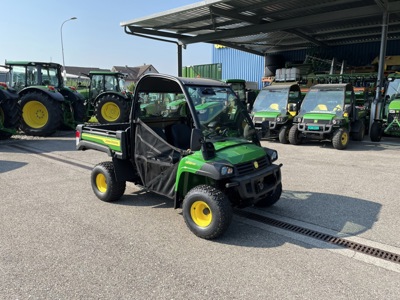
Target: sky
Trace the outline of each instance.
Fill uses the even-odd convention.
[[[202,1],[192,0],[119,0],[108,1],[100,0],[71,0],[65,1],[43,0],[19,0],[17,1],[2,1],[2,15],[0,19],[0,27],[2,31],[0,54],[0,65],[9,60],[52,62],[63,64],[62,53],[62,43],[64,50],[65,66],[93,67],[110,69],[114,66],[125,66],[136,67],[145,64],[152,64],[159,72],[174,75],[178,75],[177,62],[177,44],[157,41],[126,34],[120,23],[148,16]],[[204,43],[188,45],[183,51],[183,66],[211,64],[212,45]],[[65,22],[62,28],[63,44],[61,40],[61,26],[63,22],[73,17],[78,19]]]

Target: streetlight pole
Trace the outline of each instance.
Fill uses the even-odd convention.
[[[61,33],[61,43],[62,51],[63,67],[63,79],[65,83],[66,80],[66,75],[65,64],[64,55],[63,38],[62,31],[64,23],[67,23],[65,22],[77,19],[76,17],[72,17],[72,18],[65,20],[61,25],[60,31]]]

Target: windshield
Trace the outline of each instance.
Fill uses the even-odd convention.
[[[286,110],[287,103],[288,99],[288,90],[282,89],[277,90],[269,89],[260,91],[254,103],[253,112],[258,112],[262,111],[273,112],[281,111],[282,109]]]
[[[254,130],[253,126],[249,124],[249,118],[247,118],[247,110],[239,103],[241,102],[230,87],[214,87],[186,86],[187,90],[193,102],[204,134],[207,138],[218,139],[222,139],[226,137],[250,138],[250,137]]]
[[[396,80],[392,81],[389,82],[386,94],[386,99],[393,100],[391,99],[399,98],[400,96],[400,79],[394,79]]]
[[[343,110],[344,104],[344,94],[345,96],[344,90],[340,88],[323,89],[319,89],[310,89],[303,101],[301,108],[302,113],[314,112],[321,113],[336,113],[336,111]]]

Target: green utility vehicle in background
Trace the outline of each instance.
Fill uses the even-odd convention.
[[[125,85],[125,75],[119,72],[103,71],[91,71],[84,75],[90,78],[90,84],[88,88],[78,89],[78,91],[86,100],[86,116],[90,117],[95,116],[98,122],[102,124],[107,123],[116,123],[127,122],[129,117],[129,111],[131,104],[131,94],[125,90],[124,83]]]
[[[297,145],[301,143],[306,139],[315,140],[330,140],[334,148],[340,150],[345,149],[348,144],[350,136],[355,140],[359,141],[363,140],[365,133],[367,121],[369,114],[367,106],[356,106],[354,91],[352,84],[317,84],[310,88],[301,105],[300,112],[293,120],[293,124],[289,132],[289,140],[291,144]]]
[[[251,88],[246,85],[250,84],[245,80],[241,79],[228,79],[223,82],[225,82],[232,86],[232,88],[244,105],[245,105],[251,110],[253,106],[253,104],[257,96],[258,90],[255,86]]]
[[[380,118],[375,120],[374,121],[371,126],[370,137],[371,141],[375,142],[379,142],[383,134],[394,136],[400,136],[400,73],[395,73],[388,75],[387,80],[387,84],[385,88],[385,95],[383,104],[380,108],[379,114]]]
[[[133,104],[129,123],[97,125],[78,125],[76,134],[78,151],[92,149],[105,152],[111,157],[111,161],[103,162],[94,167],[91,176],[91,185],[96,196],[102,201],[117,201],[124,193],[127,181],[132,182],[148,191],[162,195],[174,200],[174,208],[181,208],[184,219],[190,230],[200,238],[213,239],[224,233],[232,220],[232,207],[243,207],[251,205],[270,206],[279,200],[282,192],[281,173],[281,166],[273,163],[279,157],[276,151],[261,146],[259,138],[246,108],[237,97],[229,85],[216,80],[195,78],[181,78],[160,74],[146,74],[137,83],[133,97]],[[177,99],[183,98],[185,102],[179,115],[166,113],[154,114],[143,114],[140,101],[144,94],[152,98],[170,100],[166,95],[175,94]],[[204,103],[219,103],[219,108],[205,118],[201,117],[200,107],[190,95],[201,95]],[[226,99],[231,99],[228,109]]]
[[[14,89],[8,87],[6,83],[0,81],[0,140],[7,139],[17,132],[20,124],[21,114],[21,110],[18,104],[18,95]]]
[[[62,125],[72,128],[75,128],[77,124],[83,122],[85,118],[84,98],[73,88],[64,85],[62,75],[62,65],[55,63],[17,61],[6,61],[5,64],[10,70],[8,77],[8,84],[18,92],[19,100],[18,102],[22,111],[22,116],[20,128],[24,132],[29,135],[42,136],[47,136],[52,134]]]
[[[251,115],[256,128],[260,129],[263,122],[268,120],[269,124],[269,134],[267,138],[279,139],[280,142],[284,144],[289,143],[289,132],[293,123],[293,119],[297,114],[301,105],[302,97],[300,86],[297,84],[290,83],[288,84],[273,84],[262,89],[256,97]]]

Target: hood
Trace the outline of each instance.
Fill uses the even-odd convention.
[[[336,116],[336,114],[332,113],[307,113],[302,116],[304,120],[305,119],[323,120],[333,120]]]
[[[396,99],[392,100],[389,104],[389,109],[392,110],[400,110],[400,99]]]
[[[261,111],[257,111],[257,112],[252,113],[253,117],[262,118],[274,118],[274,119],[281,115],[281,113],[279,112],[262,111]]]
[[[212,161],[226,161],[234,165],[236,164],[254,160],[263,156],[265,156],[265,152],[263,148],[258,146],[243,139],[231,139],[223,141],[217,141],[213,143],[216,151],[216,156]]]

